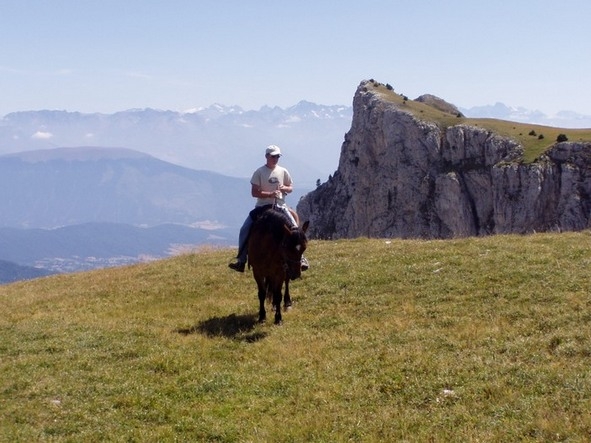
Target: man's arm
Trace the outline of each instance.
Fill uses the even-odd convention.
[[[277,194],[278,191],[263,191],[260,186],[255,184],[251,184],[251,193],[252,197],[257,198],[272,198],[279,197]],[[282,191],[285,192],[287,191]]]

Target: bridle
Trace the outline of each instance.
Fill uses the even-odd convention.
[[[300,263],[302,259],[293,259],[288,257],[287,252],[287,240],[289,237],[284,236],[280,246],[281,250],[281,256],[283,263],[283,268],[287,273],[290,264],[295,265]],[[292,226],[290,232],[290,236],[297,234],[300,238],[300,229],[296,226]]]

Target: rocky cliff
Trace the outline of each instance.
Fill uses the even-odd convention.
[[[432,119],[408,110],[407,97],[392,101],[372,80],[361,82],[354,97],[352,125],[342,145],[338,169],[326,182],[300,200],[297,209],[302,220],[310,220],[309,234],[311,238],[329,239],[358,237],[445,238],[540,231],[580,230],[591,227],[591,142],[564,142],[554,144],[533,162],[523,161],[524,148],[518,142],[478,126],[458,122],[461,116],[449,114],[449,120]]]

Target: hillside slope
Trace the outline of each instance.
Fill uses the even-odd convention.
[[[292,284],[293,309],[285,314],[283,327],[256,324],[257,303],[252,275],[233,273],[225,267],[231,250],[210,251],[129,267],[50,277],[0,287],[0,427],[4,441],[245,441],[585,441],[591,433],[591,375],[589,365],[591,335],[590,298],[591,232],[486,237],[443,241],[389,240],[311,241],[307,253],[313,267]]]

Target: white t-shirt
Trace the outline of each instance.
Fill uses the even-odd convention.
[[[259,186],[263,192],[272,192],[278,190],[280,185],[289,186],[293,185],[292,179],[288,171],[284,168],[276,164],[275,169],[271,169],[265,165],[263,165],[254,172],[251,179],[251,184]],[[257,198],[256,206],[272,204],[285,205],[285,194],[282,192],[282,197],[277,199],[273,198]]]

